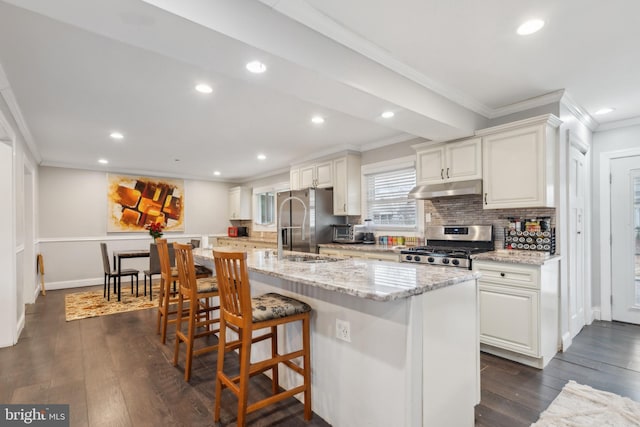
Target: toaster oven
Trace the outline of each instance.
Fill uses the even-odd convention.
[[[333,230],[333,236],[332,241],[335,243],[341,243],[345,244],[354,243],[361,243],[363,240],[363,233],[356,230],[356,226],[352,224],[332,224]]]

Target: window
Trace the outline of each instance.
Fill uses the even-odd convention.
[[[263,231],[276,232],[276,198],[278,192],[288,189],[290,183],[286,182],[280,182],[276,184],[254,188],[253,191],[253,231]]]
[[[408,192],[416,186],[416,172],[415,167],[411,166],[365,174],[366,206],[366,217],[373,220],[376,228],[410,228],[415,229],[417,225],[417,215],[416,200],[407,198]]]
[[[255,223],[262,225],[269,225],[274,223],[275,213],[275,192],[265,192],[263,193],[259,193],[255,195],[256,205],[257,205],[256,212],[256,216]]]

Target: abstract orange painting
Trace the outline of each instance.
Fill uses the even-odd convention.
[[[165,224],[164,231],[184,231],[184,180],[133,176],[108,174],[108,217],[107,232],[133,232],[146,231],[145,226],[154,222]]]

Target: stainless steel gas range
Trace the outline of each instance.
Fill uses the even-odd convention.
[[[471,269],[471,255],[494,250],[493,233],[493,226],[489,225],[446,225],[442,226],[427,226],[425,230],[426,246],[420,246],[400,251],[402,262],[408,262],[457,267]]]

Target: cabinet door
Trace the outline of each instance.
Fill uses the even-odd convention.
[[[481,138],[473,138],[475,139],[448,144],[445,147],[445,155],[446,165],[444,173],[445,179],[449,181],[456,181],[478,179],[482,179],[482,165]]]
[[[348,215],[347,206],[348,189],[347,162],[347,158],[343,158],[339,159],[336,159],[334,163],[334,175],[333,198],[333,205],[334,215]]]
[[[241,196],[239,188],[234,188],[229,190],[229,210],[228,214],[230,219],[238,219],[240,214],[241,201],[240,200]]]
[[[443,181],[445,177],[444,175],[445,169],[445,149],[442,147],[438,148],[429,149],[417,152],[417,180],[419,184],[430,183],[439,183]]]
[[[314,187],[315,181],[315,165],[309,165],[311,166],[300,167],[300,189],[306,189],[304,188]]]
[[[315,168],[315,187],[321,188],[333,186],[333,161],[317,164]]]
[[[483,171],[484,205],[485,209],[527,207],[540,207],[549,205],[545,199],[545,168],[544,147],[545,127],[538,125],[487,136],[483,140]]]
[[[290,171],[290,189],[293,190],[298,190],[301,188],[300,185],[300,169],[298,168],[292,168]]]
[[[534,357],[539,357],[539,335],[538,318],[539,292],[531,290],[498,285],[487,282],[480,281],[479,289],[480,309],[480,342],[486,344],[509,350]]]

